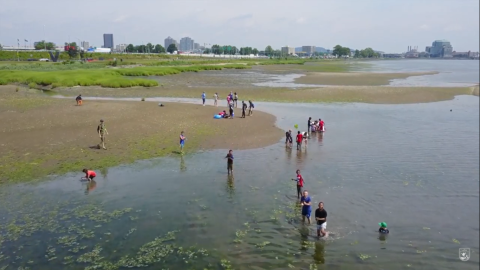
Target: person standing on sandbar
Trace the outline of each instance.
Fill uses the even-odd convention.
[[[101,144],[98,144],[98,148],[99,150],[101,145],[104,150],[108,149],[105,146],[105,135],[109,135],[108,134],[103,118],[102,120],[101,118],[100,123],[97,128],[97,132],[101,140]]]

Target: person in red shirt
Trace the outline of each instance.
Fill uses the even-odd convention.
[[[320,132],[324,132],[325,131],[324,126],[324,121],[320,119],[319,120],[319,126]]]
[[[302,195],[302,190],[304,182],[304,180],[300,172],[301,171],[297,169],[296,173],[297,175],[295,179],[292,179],[292,180],[297,182],[297,195],[298,199],[300,199]]]
[[[86,174],[85,177],[81,178],[89,181],[91,181],[96,177],[96,173],[92,170],[83,169],[82,172],[84,172]]]
[[[299,130],[298,133],[296,137],[297,146],[297,150],[301,150],[301,145],[303,140],[303,136],[301,132]]]

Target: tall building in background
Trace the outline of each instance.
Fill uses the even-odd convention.
[[[281,50],[282,54],[286,54],[288,55],[295,54],[295,49],[294,47],[290,47],[286,46],[287,47],[282,47]]]
[[[113,34],[105,34],[103,35],[104,41],[104,46],[102,47],[107,48],[114,49],[114,45]]]
[[[179,50],[182,51],[193,51],[194,47],[194,40],[189,37],[182,37],[180,41],[180,46]]]
[[[200,48],[200,44],[198,43],[194,43],[194,50],[199,50]]]
[[[435,40],[432,44],[432,46],[427,46],[425,50],[426,50],[426,52],[430,54],[430,57],[439,57],[448,58],[453,57],[453,48],[448,40]]]
[[[80,43],[80,47],[84,49],[85,50],[87,50],[89,47],[89,42],[85,41],[81,41]]]
[[[117,45],[116,46],[116,51],[119,52],[123,52],[125,51],[127,46],[129,45],[125,44],[119,44]]]
[[[173,44],[177,45],[176,46],[178,50],[178,42],[174,39],[169,36],[170,37],[168,37],[164,40],[164,44],[165,50],[167,50],[169,46],[169,45]]]
[[[302,52],[306,53],[307,55],[311,55],[315,53],[316,51],[316,47],[314,46],[302,46]]]

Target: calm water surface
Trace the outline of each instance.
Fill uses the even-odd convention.
[[[354,72],[406,73],[417,72],[429,72],[436,71],[438,74],[409,77],[405,79],[394,79],[388,84],[391,86],[421,86],[440,87],[471,86],[479,83],[479,61],[475,60],[447,60],[406,59],[402,60],[393,60],[371,61],[365,63],[350,61],[349,69]],[[321,87],[326,85],[298,84],[293,81],[299,77],[304,76],[300,70],[294,70],[293,66],[291,73],[283,71],[279,74],[274,71],[267,71],[255,65],[251,70],[227,70],[192,73],[183,73],[173,76],[156,76],[147,78],[157,80],[160,84],[168,86],[179,86],[192,88],[201,87],[220,88],[224,89],[227,88],[278,87],[292,88],[311,87]],[[315,63],[306,63],[308,64],[315,65]]]
[[[461,96],[452,101],[412,105],[338,104],[334,105],[257,103],[257,107],[278,116],[277,125],[283,129],[292,129],[295,124],[305,131],[308,116],[325,119],[327,130],[323,136],[313,135],[306,148],[299,152],[285,148],[283,142],[261,149],[235,152],[234,178],[226,176],[225,150],[207,151],[181,157],[162,158],[98,172],[96,189],[88,191],[86,184],[79,181],[80,174],[61,175],[39,184],[2,187],[0,255],[0,269],[18,269],[21,265],[35,269],[81,269],[91,264],[83,263],[79,256],[101,246],[101,259],[92,255],[95,260],[115,262],[128,253],[133,256],[142,245],[171,231],[180,230],[171,242],[181,246],[207,249],[210,256],[193,258],[183,254],[173,254],[170,259],[151,265],[145,269],[222,269],[227,264],[239,269],[478,269],[479,259],[479,97]],[[328,228],[333,234],[326,241],[313,238],[315,225],[302,226],[296,203],[294,181],[295,169],[301,169],[314,204],[323,201],[328,212]],[[72,224],[91,230],[91,238],[76,239],[82,249],[76,252],[63,242],[61,236],[87,235]],[[106,224],[96,220],[107,212],[127,208],[133,209]],[[391,234],[381,239],[376,231],[381,220],[388,222]],[[471,259],[467,262],[459,261],[458,248],[471,248]],[[18,231],[29,229],[41,218],[43,227],[27,237]],[[74,210],[93,204],[100,209]],[[12,235],[20,235],[17,240],[12,240]],[[114,269],[104,266],[97,269]]]

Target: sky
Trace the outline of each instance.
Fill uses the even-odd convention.
[[[445,39],[450,41],[455,51],[479,51],[479,0],[297,0],[293,1],[279,0],[252,0],[230,1],[208,0],[144,0],[140,1],[124,0],[84,0],[76,1],[0,0],[0,44],[8,46],[16,46],[18,38],[22,47],[26,38],[30,42],[46,39],[60,45],[66,42],[88,41],[92,45],[99,47],[103,46],[103,33],[113,33],[115,44],[125,43],[137,45],[149,43],[163,45],[166,37],[170,36],[179,41],[182,37],[189,36],[201,45],[210,46],[214,44],[252,47],[263,50],[268,44],[277,49],[283,46],[297,47],[310,45],[331,49],[337,44],[354,49],[362,49],[368,47],[388,53],[406,52],[408,46],[417,46],[422,51],[436,39]]]

